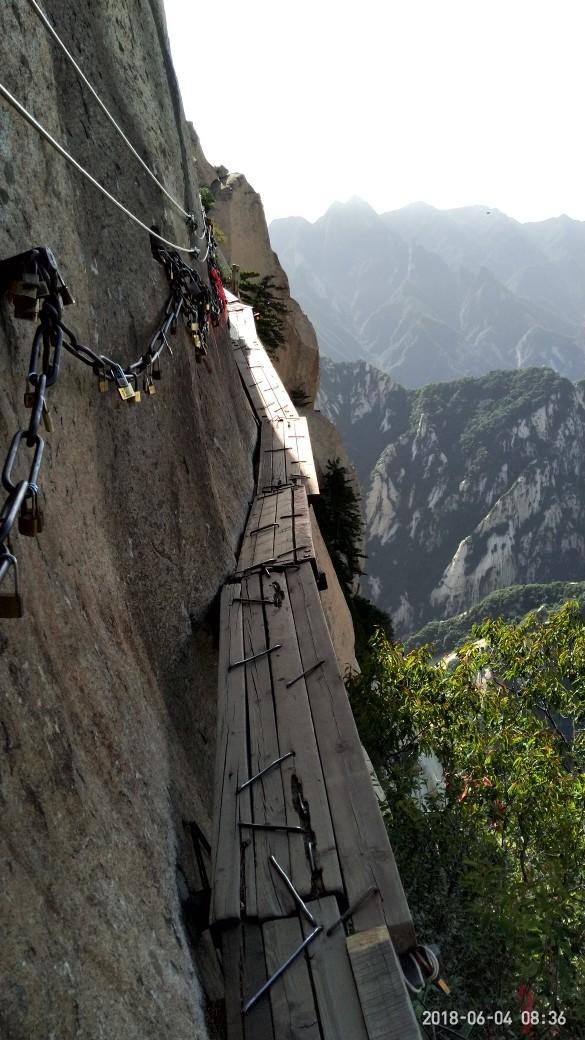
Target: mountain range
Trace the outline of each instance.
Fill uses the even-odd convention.
[[[547,368],[492,372],[487,375],[408,390],[364,361],[338,364],[322,359],[320,407],[340,430],[358,472],[365,503],[367,556],[363,590],[379,605],[391,613],[397,635],[411,634],[430,621],[448,618],[475,607],[489,594],[515,585],[585,581],[585,382],[575,384]]]
[[[585,377],[585,223],[563,216],[540,222],[523,224],[494,209],[481,206],[442,211],[420,202],[382,215],[356,197],[347,203],[335,203],[314,224],[300,217],[281,218],[270,223],[271,241],[289,275],[291,290],[315,326],[322,353],[335,361],[366,360],[408,388],[487,373],[492,370],[548,366],[574,381]]]

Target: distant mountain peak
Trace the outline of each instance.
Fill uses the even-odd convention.
[[[366,358],[408,387],[478,375],[497,368],[514,369],[550,365],[574,381],[585,376],[585,346],[582,330],[585,307],[585,224],[565,218],[525,225],[484,204],[443,211],[421,201],[380,216],[364,199],[354,196],[346,202],[337,202],[311,227],[276,225],[271,228],[272,242],[290,278],[292,288],[315,327],[323,353],[338,361]]]

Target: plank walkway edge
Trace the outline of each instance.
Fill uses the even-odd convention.
[[[221,593],[217,736],[213,824],[211,925],[223,952],[228,1040],[344,1040],[421,1040],[397,954],[416,945],[414,928],[326,622],[317,585],[318,572],[308,502],[319,490],[306,418],[299,416],[257,335],[252,308],[227,293],[234,360],[259,426],[258,476],[235,571],[227,580]],[[319,933],[281,975],[278,971],[313,932],[317,920]],[[354,907],[348,921],[328,932],[348,906]],[[246,1014],[242,1008],[278,974]]]

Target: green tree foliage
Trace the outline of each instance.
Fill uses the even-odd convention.
[[[326,474],[320,479],[320,495],[315,504],[315,514],[339,581],[348,603],[352,617],[355,635],[355,654],[361,668],[370,652],[370,640],[373,632],[379,629],[388,640],[393,638],[392,622],[390,616],[367,599],[354,591],[355,579],[361,575],[363,521],[361,515],[359,499],[346,469],[339,458],[328,460]]]
[[[256,325],[259,337],[270,356],[274,357],[285,343],[284,330],[284,316],[287,312],[286,304],[275,295],[285,290],[275,285],[274,277],[269,275],[261,277],[257,272],[249,271],[242,271],[240,277],[240,298],[246,303],[252,306],[255,314]]]
[[[201,186],[199,193],[203,209],[207,215],[215,205],[215,198],[211,189],[207,186]]]
[[[433,664],[427,646],[406,652],[379,632],[374,638],[362,674],[349,680],[350,695],[358,728],[387,794],[389,833],[419,932],[426,940],[440,943],[453,997],[436,996],[447,1007],[511,1008],[520,1017],[516,994],[521,983],[530,986],[539,1009],[565,1009],[568,1025],[560,1034],[572,1040],[585,1037],[585,843],[584,820],[585,768],[585,624],[577,603],[571,601],[545,618],[534,612],[518,623],[490,619],[474,629],[474,640],[461,647],[450,663]],[[420,756],[434,752],[442,763],[445,782],[435,794],[422,794]],[[559,1035],[534,1027],[533,1038]],[[501,1038],[486,1028],[472,1034]]]
[[[370,643],[373,633],[379,629],[388,640],[393,640],[393,627],[390,615],[378,607],[368,599],[358,593],[349,597],[348,603],[352,617],[355,637],[355,655],[361,669],[363,668],[370,653]]]
[[[340,458],[328,460],[326,472],[320,482],[320,495],[315,504],[315,513],[340,583],[345,594],[349,597],[352,592],[354,579],[362,573],[361,564],[361,550],[363,525],[358,498],[346,469],[341,463]]]

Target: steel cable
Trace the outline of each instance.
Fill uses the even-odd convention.
[[[122,212],[150,235],[154,236],[158,241],[178,251],[197,256],[201,251],[196,247],[186,247],[166,239],[151,229],[117,199],[78,162],[70,154],[36,119],[8,90],[4,85],[0,82],[0,93],[25,120],[67,161],[91,183]]]
[[[36,0],[28,0],[33,9],[83,81],[90,91],[111,123],[122,138],[132,153],[152,179],[171,202],[183,215],[189,221],[194,221],[194,215],[185,210],[181,204],[175,199],[159,180],[140,155],[109,110],[67,47],[54,28]]]

